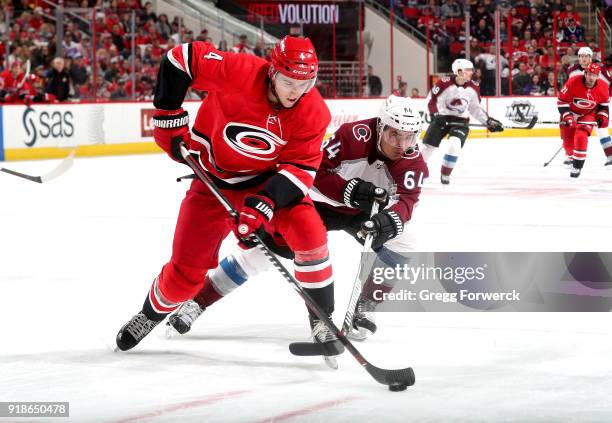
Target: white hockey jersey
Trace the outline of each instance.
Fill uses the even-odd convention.
[[[430,114],[438,113],[442,115],[451,116],[468,120],[471,115],[481,123],[485,124],[488,117],[486,113],[480,105],[481,98],[478,84],[472,81],[467,82],[462,86],[455,84],[456,76],[444,77],[439,80],[431,90],[428,96],[428,108]]]

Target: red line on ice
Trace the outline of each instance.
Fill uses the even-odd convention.
[[[257,423],[270,423],[284,421],[296,417],[316,412],[348,402],[358,399],[358,397],[343,397],[332,400],[316,404],[311,405],[307,407],[299,409],[282,414],[273,417],[265,418]]]
[[[115,421],[115,423],[123,423],[134,422],[139,420],[157,417],[169,413],[181,410],[198,407],[218,402],[227,399],[241,396],[252,391],[235,391],[231,392],[228,392],[209,395],[195,400],[169,405],[157,410],[125,418]]]

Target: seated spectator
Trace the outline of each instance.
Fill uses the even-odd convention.
[[[228,51],[228,49],[227,40],[223,39],[219,41],[218,50],[224,52]]]
[[[417,27],[421,32],[426,32],[427,28],[433,30],[436,23],[438,24],[440,23],[439,18],[433,15],[431,8],[425,7],[422,12],[422,16],[418,19],[417,23]]]
[[[485,18],[481,18],[478,22],[478,27],[474,28],[473,33],[475,38],[482,43],[490,42],[493,38],[493,34],[491,28],[487,25],[487,21]]]
[[[580,27],[581,21],[579,14],[574,10],[574,4],[570,1],[566,1],[564,11],[559,14],[559,19],[565,26],[569,25],[570,20],[572,20]]]
[[[568,42],[584,42],[584,29],[572,18],[568,18],[566,27],[563,30],[563,40],[561,41]]]
[[[125,88],[126,79],[120,79],[117,83],[110,91],[110,99],[113,100],[123,100],[128,98],[128,94]]]
[[[144,10],[143,8],[140,12],[140,16],[141,22],[145,22],[149,19],[153,19],[154,21],[158,20],[156,15],[153,11],[153,5],[150,0],[145,3]]]
[[[239,41],[233,48],[232,46],[231,52],[235,53],[239,53],[254,54],[252,49],[250,47],[248,41],[247,35],[243,34],[239,36]]]
[[[512,77],[512,90],[514,95],[524,95],[526,86],[531,82],[531,78],[527,71],[527,65],[521,61],[518,66],[518,73]]]
[[[69,76],[64,67],[64,59],[60,57],[55,57],[51,64],[51,68],[46,77],[45,93],[53,94],[58,101],[64,101],[68,99],[70,87],[69,82]]]
[[[531,80],[525,87],[525,95],[536,96],[543,96],[545,92],[540,80],[540,75],[535,73],[531,76]]]
[[[393,92],[394,95],[402,97],[409,97],[408,90],[408,85],[406,81],[400,81],[399,84],[399,88]]]
[[[550,96],[556,96],[556,90],[554,82],[554,72],[549,72],[547,77],[543,85],[545,95]]]
[[[414,87],[411,91],[411,98],[420,98],[421,96],[418,88]]]
[[[158,18],[158,20],[155,26],[157,31],[164,40],[168,39],[172,33],[172,29],[168,21],[168,18],[166,14],[160,14]]]
[[[448,0],[440,7],[440,15],[444,18],[454,18],[461,17],[463,14],[462,6],[455,0]]]
[[[379,76],[374,74],[372,65],[367,65],[367,81],[368,95],[372,97],[376,97],[381,95],[382,91],[382,82]]]
[[[75,91],[77,91],[79,87],[87,82],[88,76],[87,70],[83,64],[83,58],[80,54],[74,57],[72,65],[70,68],[69,73],[70,79],[75,87]]]
[[[208,30],[205,28],[201,30],[200,34],[196,37],[196,41],[201,41],[208,42],[207,39],[209,39],[208,34]]]

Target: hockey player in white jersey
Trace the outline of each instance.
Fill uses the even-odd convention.
[[[571,66],[568,71],[569,77],[568,79],[578,75],[582,76],[590,64],[593,63],[593,51],[588,47],[581,47],[578,51],[578,62]],[[598,136],[606,158],[605,166],[612,166],[612,138],[610,135],[608,125],[603,126],[598,124],[596,130]],[[610,70],[606,68],[601,62],[595,62],[601,68],[601,72],[599,74],[599,78],[608,85],[609,92],[612,94],[612,74]],[[572,157],[567,155],[564,164],[570,166],[572,165]]]
[[[478,84],[472,81],[474,67],[471,61],[464,59],[456,59],[452,65],[453,76],[441,78],[430,91],[428,98],[428,105],[431,121],[430,125],[426,132],[421,149],[422,154],[426,162],[439,146],[443,138],[448,136],[449,144],[447,152],[444,156],[441,168],[441,184],[449,184],[451,173],[456,165],[460,152],[464,145],[469,132],[469,123],[470,115],[487,126],[488,130],[492,132],[500,132],[504,129],[500,121],[488,116],[480,104],[481,98]]]
[[[323,160],[310,195],[328,231],[333,230],[343,230],[357,239],[365,221],[372,220],[375,229],[372,246],[377,255],[374,267],[391,267],[405,260],[401,253],[414,249],[410,233],[403,228],[412,218],[413,210],[419,199],[423,179],[428,176],[427,166],[416,146],[421,126],[421,117],[408,98],[390,96],[383,104],[377,118],[343,124],[329,140],[325,147]],[[194,301],[185,302],[169,319],[168,324],[180,333],[186,333],[205,309],[240,286],[249,278],[265,270],[270,266],[268,261],[257,247],[230,255],[222,260],[217,268],[208,273],[203,289],[195,296]],[[362,295],[357,303],[350,335],[356,340],[376,331],[376,326],[372,312],[380,302],[380,294],[392,291],[392,282],[374,285],[371,274],[363,287]],[[377,187],[389,190],[396,186],[396,195],[370,219],[369,213],[373,203],[381,194],[375,194]],[[264,232],[262,239],[275,252],[286,257],[288,251],[278,247],[284,241]]]

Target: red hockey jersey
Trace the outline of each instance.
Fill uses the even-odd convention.
[[[377,118],[342,124],[328,141],[324,149],[321,167],[317,173],[314,186],[311,191],[312,200],[328,205],[341,214],[357,215],[360,211],[345,204],[343,197],[343,189],[347,181],[356,177],[370,182],[391,192],[395,184],[397,196],[388,205],[386,211],[396,213],[404,224],[409,221],[419,198],[423,181],[428,175],[428,168],[419,151],[395,161],[389,161],[378,152],[377,145],[378,141]]]
[[[587,88],[584,82],[584,76],[580,75],[576,75],[568,80],[560,92],[557,103],[560,113],[562,113],[569,108],[570,111],[580,116],[584,116],[596,113],[601,109],[608,110],[609,96],[609,86],[601,79],[597,80],[593,88]]]
[[[201,164],[222,188],[239,189],[261,183],[274,175],[283,175],[275,181],[283,181],[276,191],[291,192],[306,195],[312,184],[321,160],[321,145],[331,118],[330,112],[317,90],[313,89],[302,97],[293,108],[287,109],[274,106],[268,99],[267,95],[269,62],[256,56],[217,51],[210,43],[195,42],[175,47],[167,53],[167,59],[162,66],[156,92],[155,107],[168,110],[180,107],[185,94],[177,101],[174,91],[183,84],[198,90],[207,91],[208,95],[201,105],[193,125],[190,149],[199,154]]]

